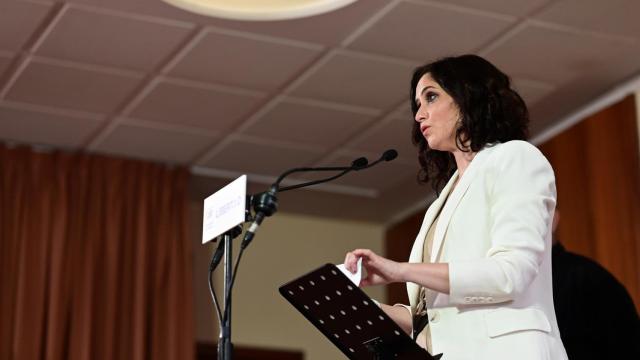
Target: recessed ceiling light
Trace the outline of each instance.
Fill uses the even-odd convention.
[[[240,20],[260,21],[275,20],[282,20],[300,18],[321,14],[332,11],[352,3],[357,0],[163,0],[163,1],[185,10],[204,15],[229,19]]]

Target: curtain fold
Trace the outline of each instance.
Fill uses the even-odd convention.
[[[84,360],[89,359],[192,359],[194,345],[191,280],[191,256],[188,229],[187,188],[188,172],[183,168],[171,169],[157,164],[85,154],[39,153],[26,148],[0,147],[0,359]]]

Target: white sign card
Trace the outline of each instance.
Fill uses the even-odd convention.
[[[247,179],[246,175],[243,175],[204,200],[203,223],[203,229],[202,242],[203,244],[213,239],[222,234],[226,231],[245,221],[246,200]]]

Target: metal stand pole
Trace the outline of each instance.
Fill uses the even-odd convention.
[[[233,274],[232,273],[233,269],[232,252],[232,236],[229,231],[223,235],[224,247],[224,298],[229,300],[224,303],[224,312],[218,345],[218,360],[231,360],[233,356],[233,347],[231,341],[231,300],[230,287]]]

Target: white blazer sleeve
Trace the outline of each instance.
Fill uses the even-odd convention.
[[[489,248],[484,258],[453,261],[449,263],[450,279],[450,302],[463,304],[469,303],[468,298],[481,296],[490,299],[494,303],[512,300],[524,292],[538,273],[545,247],[545,238],[548,234],[556,200],[555,178],[551,166],[537,148],[525,141],[511,141],[496,148],[488,162],[485,175],[488,181],[487,195],[488,202],[482,211],[486,211],[490,221]]]

